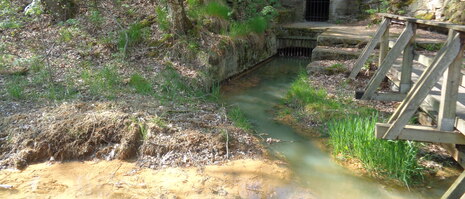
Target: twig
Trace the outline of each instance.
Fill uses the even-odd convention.
[[[229,134],[230,133],[226,132],[226,156],[228,160],[229,158]]]
[[[122,165],[121,163],[116,170],[115,170],[110,178],[110,180],[114,177],[116,173],[120,168]]]
[[[53,44],[49,49],[49,50],[46,54],[42,61],[45,59],[47,63],[47,68],[49,72],[49,81],[52,85],[54,82],[53,77],[53,73],[51,64],[50,63],[49,56],[53,50],[56,44],[54,42]]]

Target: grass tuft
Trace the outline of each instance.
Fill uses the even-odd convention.
[[[134,89],[135,87],[136,92],[140,94],[149,94],[153,91],[151,83],[145,79],[145,78],[138,74],[135,74],[131,76],[129,83]]]
[[[327,124],[328,130],[330,137],[329,141],[335,155],[341,154],[346,157],[355,158],[360,160],[365,168],[374,173],[400,180],[407,186],[411,185],[417,178],[421,176],[423,168],[417,162],[417,148],[413,142],[405,141],[393,141],[383,140],[375,138],[374,133],[378,115],[362,115],[361,116],[353,115],[347,117],[343,120],[333,120]]]
[[[242,129],[246,130],[250,130],[252,129],[252,125],[240,108],[236,107],[233,108],[228,110],[227,114],[229,119],[232,121],[233,121],[234,125]]]

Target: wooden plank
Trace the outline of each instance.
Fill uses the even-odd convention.
[[[441,198],[442,199],[454,199],[463,198],[462,196],[464,195],[465,191],[465,170],[456,180],[452,185],[445,193]]]
[[[358,59],[353,68],[350,75],[349,76],[350,79],[355,79],[355,78],[358,74],[364,65],[368,58],[372,53],[376,46],[380,40],[382,35],[385,33],[388,28],[390,24],[390,19],[385,18],[378,29],[373,38],[367,45],[364,49],[361,55]]]
[[[401,131],[397,139],[404,140],[416,141],[425,142],[439,143],[458,144],[465,144],[465,135],[458,132],[450,131],[440,131],[433,127],[426,126],[410,125],[406,125]],[[377,138],[382,138],[391,126],[391,124],[383,123],[376,123],[376,130],[375,134]]]
[[[385,139],[396,139],[400,133],[402,128],[408,123],[408,121],[413,115],[419,107],[430,91],[438,81],[446,69],[451,65],[458,55],[458,53],[463,51],[463,45],[458,33],[456,33],[452,41],[448,42],[447,49],[440,57],[437,63],[433,65],[430,73],[421,75],[426,77],[423,83],[419,84],[419,88],[417,90],[413,90],[408,93],[413,92],[411,99],[404,101],[406,105],[400,110],[398,118],[391,124],[393,124],[389,129],[384,136]]]
[[[443,46],[435,57],[432,64],[428,66],[414,85],[412,89],[409,92],[404,100],[390,118],[388,122],[389,123],[391,123],[398,118],[400,113],[404,110],[407,103],[417,91],[423,84],[425,80],[431,73],[431,72],[436,64],[444,55],[450,44],[454,37],[454,31],[450,30],[449,33],[448,39],[446,45]]]
[[[438,123],[438,128],[441,130],[449,131],[454,129],[455,120],[459,86],[461,83],[462,73],[461,75],[463,52],[463,47],[462,51],[458,53],[458,55],[456,58],[446,71],[444,76],[443,81],[441,92],[441,101],[439,110]]]
[[[389,50],[389,25],[388,25],[384,33],[381,38],[380,47],[380,52],[378,66],[382,66],[381,65],[383,61],[387,55]]]
[[[431,20],[426,20],[418,19],[410,17],[396,15],[383,13],[379,13],[378,15],[384,17],[384,18],[388,18],[398,20],[411,22],[428,26],[440,27],[441,28],[447,29],[451,29],[462,32],[465,32],[465,25],[459,25],[446,22],[435,21]]]
[[[406,94],[399,93],[393,92],[385,93],[375,92],[369,100],[386,101],[395,101],[399,102],[403,100],[406,96]],[[356,91],[355,98],[358,99],[362,99],[360,98],[364,95],[364,91]]]
[[[382,81],[386,76],[387,73],[401,53],[406,46],[410,41],[414,34],[413,31],[413,24],[409,23],[400,36],[394,47],[390,50],[388,54],[384,60],[383,63],[376,72],[369,82],[365,90],[365,95],[361,98],[364,100],[370,99],[373,94],[377,89]]]
[[[401,71],[400,87],[399,89],[400,93],[407,93],[410,89],[412,85],[412,79],[411,81],[414,56],[415,41],[416,29],[416,24],[412,24],[413,35],[411,39],[405,48],[403,52],[403,59]]]

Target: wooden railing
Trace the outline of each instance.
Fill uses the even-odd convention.
[[[379,67],[364,90],[356,93],[357,97],[364,100],[385,100],[402,101],[387,123],[377,123],[376,128],[376,134],[378,138],[394,140],[398,139],[440,143],[465,145],[465,134],[455,131],[457,114],[456,112],[459,88],[462,83],[462,71],[463,56],[465,49],[465,26],[442,22],[418,19],[388,14],[381,14],[383,20],[373,38],[368,44],[357,61],[350,75],[351,80],[356,77],[375,48],[380,42]],[[446,44],[441,48],[433,60],[426,62],[427,67],[414,85],[411,77],[415,55],[414,50],[416,31],[419,26],[429,26],[441,29],[447,29],[449,33]],[[407,125],[427,96],[443,76],[440,101],[437,119],[437,127]],[[400,74],[399,92],[381,93],[377,92],[381,83],[400,55],[403,56]],[[465,193],[465,171],[442,198],[460,198]],[[393,46],[389,50],[389,26],[395,20],[406,22],[405,28]]]

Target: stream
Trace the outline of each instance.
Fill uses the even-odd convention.
[[[233,80],[222,88],[222,100],[228,105],[234,105],[241,109],[247,118],[253,125],[257,133],[265,133],[264,139],[269,138],[283,140],[284,142],[270,144],[269,149],[273,155],[277,153],[285,158],[299,185],[308,189],[318,198],[339,198],[354,199],[373,198],[382,199],[403,198],[407,199],[414,198],[439,198],[447,189],[447,185],[439,183],[431,187],[415,189],[410,191],[404,188],[386,186],[370,178],[357,176],[347,169],[335,163],[327,152],[322,151],[312,140],[299,134],[292,127],[280,123],[274,120],[273,113],[275,106],[281,102],[292,82],[310,61],[304,59],[277,57],[264,64],[257,69],[239,78]]]

